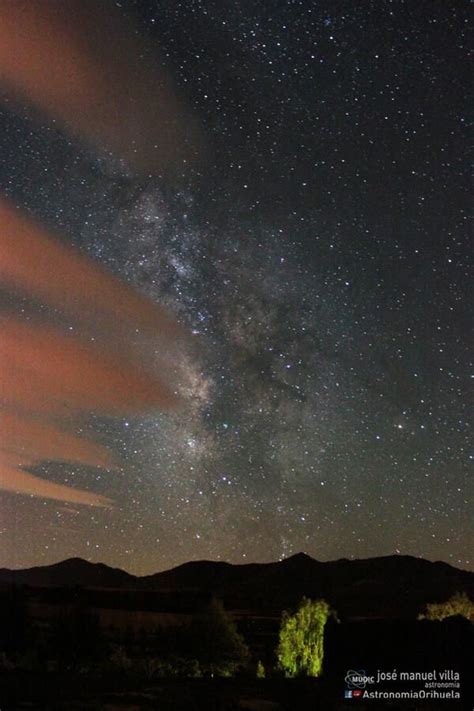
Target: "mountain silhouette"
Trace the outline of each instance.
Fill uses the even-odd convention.
[[[228,609],[255,609],[276,610],[294,608],[304,595],[313,599],[324,598],[341,614],[353,618],[362,617],[414,617],[429,602],[446,600],[457,591],[465,591],[474,597],[474,573],[457,569],[444,562],[433,562],[409,556],[392,556],[355,560],[343,559],[321,563],[302,552],[283,560],[271,563],[236,565],[224,562],[194,561],[183,564],[169,570],[142,577],[134,576],[122,570],[99,563],[91,563],[76,557],[51,565],[20,570],[0,569],[0,584],[13,584],[37,587],[76,587],[155,593],[190,592],[212,594],[221,598]]]
[[[39,566],[20,570],[0,569],[0,582],[21,585],[57,587],[78,585],[86,587],[111,588],[124,588],[134,583],[136,577],[120,569],[111,567],[101,563],[92,563],[77,557],[46,566]]]

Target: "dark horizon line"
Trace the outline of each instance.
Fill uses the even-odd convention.
[[[265,562],[256,561],[240,563],[232,563],[228,561],[205,559],[192,559],[164,569],[142,575],[137,575],[122,568],[99,561],[93,561],[77,556],[72,556],[52,563],[19,568],[1,567],[0,572],[24,572],[49,568],[62,565],[66,563],[75,561],[87,564],[91,566],[103,566],[111,570],[121,572],[135,579],[144,579],[176,570],[185,566],[193,564],[201,564],[224,565],[233,567],[258,566],[265,566],[282,564],[296,558],[306,558],[319,565],[329,565],[343,562],[352,563],[393,559],[408,559],[426,562],[433,565],[440,564],[462,572],[474,573],[474,570],[458,567],[443,560],[432,560],[415,555],[398,553],[360,558],[350,557],[343,557],[335,559],[322,561],[317,559],[302,550],[283,559]]]

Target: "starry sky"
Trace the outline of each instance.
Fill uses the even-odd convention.
[[[1,566],[26,567],[78,556],[146,575],[197,558],[239,563],[277,560],[303,550],[320,561],[401,553],[473,568],[472,485],[469,416],[470,355],[468,214],[470,181],[465,152],[469,82],[466,48],[468,2],[437,0],[192,1],[116,1],[117,11],[133,16],[149,46],[160,46],[160,59],[205,137],[203,157],[192,163],[181,157],[174,175],[136,174],[106,149],[87,147],[50,121],[37,119],[21,102],[4,101],[0,109],[0,187],[4,196],[150,299],[169,308],[190,334],[177,357],[178,389],[184,405],[175,412],[155,411],[144,416],[90,417],[80,428],[120,458],[119,470],[46,461],[33,470],[40,477],[112,499],[113,508],[64,503],[36,496],[0,492]]]

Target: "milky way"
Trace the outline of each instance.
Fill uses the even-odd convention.
[[[144,29],[159,42],[179,86],[188,94],[207,132],[211,164],[187,172],[174,185],[159,177],[135,179],[105,154],[97,159],[46,126],[36,126],[18,109],[4,109],[2,148],[10,162],[2,171],[3,191],[63,232],[79,248],[153,300],[171,309],[190,334],[172,365],[182,405],[178,412],[116,420],[94,417],[83,428],[121,458],[119,471],[45,463],[34,471],[58,483],[85,488],[115,501],[115,508],[100,510],[2,494],[4,565],[26,566],[76,555],[146,574],[191,559],[209,558],[240,562],[274,560],[302,550],[321,560],[400,553],[440,559],[468,568],[472,534],[468,511],[473,488],[468,473],[467,235],[463,225],[468,201],[462,154],[465,79],[459,72],[465,27],[462,5],[442,8],[428,3],[287,3],[271,15],[260,5],[136,3],[123,4],[139,12]],[[25,529],[29,535],[28,547],[19,542]],[[155,368],[161,368],[158,336]]]

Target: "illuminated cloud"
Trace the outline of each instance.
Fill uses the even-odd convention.
[[[193,119],[185,111],[168,77],[162,69],[154,47],[148,47],[135,30],[132,19],[123,17],[111,3],[92,0],[73,0],[45,3],[40,0],[17,0],[11,3],[0,3],[0,78],[13,92],[51,115],[70,132],[102,149],[109,149],[144,173],[172,171],[196,155],[199,138]]]
[[[29,462],[10,453],[0,452],[0,487],[4,490],[19,494],[24,494],[66,502],[83,504],[100,507],[109,507],[113,504],[109,499],[103,496],[45,480],[18,467],[19,463],[25,466],[32,466],[34,462]]]
[[[32,297],[49,307],[44,321],[32,321],[32,313],[24,316],[3,315],[0,319],[0,405],[8,411],[0,415],[1,446],[4,460],[0,488],[20,493],[97,506],[109,505],[107,499],[46,481],[18,467],[37,465],[43,461],[71,461],[86,465],[111,468],[113,463],[110,453],[98,445],[75,437],[68,429],[80,420],[92,414],[110,417],[150,414],[158,409],[175,408],[178,400],[172,380],[172,353],[176,348],[181,331],[165,311],[75,251],[65,246],[5,203],[0,208],[0,278],[13,294]],[[50,322],[52,313],[78,325],[77,329],[65,330]]]
[[[115,354],[102,352],[93,345],[85,344],[71,335],[66,335],[45,326],[26,324],[16,320],[4,318],[1,323],[2,335],[0,342],[0,381],[4,400],[11,404],[17,402],[24,408],[58,411],[63,410],[71,414],[93,412],[111,416],[144,413],[159,407],[169,407],[175,405],[176,397],[160,379],[141,369],[141,363],[132,362]]]
[[[39,462],[46,460],[73,462],[85,465],[113,469],[116,465],[116,459],[108,449],[93,442],[77,437],[39,420],[25,418],[17,414],[0,412],[0,431],[2,435],[2,444],[0,448],[17,457],[20,464],[26,464],[30,461]]]
[[[68,247],[6,203],[0,203],[0,280],[13,294],[30,297],[49,307],[49,314],[60,315],[80,326],[82,337],[61,331],[51,323],[33,323],[10,316],[2,318],[0,349],[0,404],[8,411],[0,414],[2,467],[0,487],[7,490],[71,502],[102,506],[110,503],[105,498],[48,482],[20,469],[44,461],[68,461],[109,468],[115,463],[107,449],[76,437],[66,429],[79,419],[92,413],[110,416],[141,414],[177,404],[164,362],[179,331],[174,320],[162,309],[77,252]],[[112,5],[80,0],[45,5],[37,0],[22,1],[0,6],[0,80],[13,94],[51,115],[66,130],[129,163],[138,171],[170,172],[197,153],[197,132],[166,76],[130,24]],[[159,375],[149,365],[160,356]],[[151,338],[160,338],[159,347],[147,348]]]
[[[144,329],[156,335],[174,335],[179,332],[175,322],[165,310],[146,298],[77,251],[52,237],[39,225],[21,215],[19,211],[4,201],[0,205],[0,279],[6,284],[41,300],[48,305],[65,311],[91,326],[100,324],[100,328],[120,333],[127,329]]]

